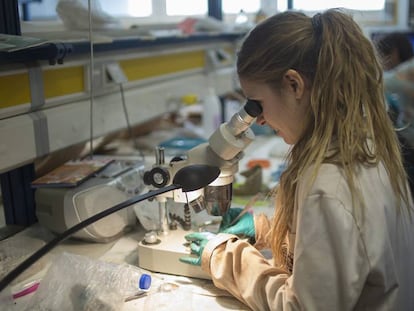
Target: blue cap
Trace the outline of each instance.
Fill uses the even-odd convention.
[[[150,288],[151,284],[151,276],[147,274],[142,274],[139,281],[139,288],[143,290],[146,290]]]

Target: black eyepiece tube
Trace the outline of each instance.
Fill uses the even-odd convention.
[[[258,101],[254,100],[247,100],[247,101],[244,107],[245,111],[252,117],[254,118],[256,117],[262,113],[262,107]]]

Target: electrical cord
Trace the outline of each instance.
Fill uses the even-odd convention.
[[[94,51],[92,33],[92,21],[91,4],[91,0],[88,0],[88,7],[89,29],[90,55],[89,81],[90,93],[90,116],[89,114],[90,120],[90,138],[89,142],[90,148],[89,153],[90,151],[90,157],[92,160],[94,151],[93,148],[93,123],[94,101],[94,85],[93,81],[94,63]]]
[[[134,149],[138,151],[140,155],[142,160],[145,161],[145,156],[143,152],[138,147],[138,145],[136,139],[133,134],[132,129],[130,122],[125,100],[123,84],[121,83],[119,84],[120,88],[120,89],[122,104],[123,109],[125,118],[127,124],[127,128],[129,137],[133,142]]]

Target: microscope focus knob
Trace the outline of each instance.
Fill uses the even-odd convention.
[[[168,171],[165,169],[161,167],[155,167],[150,170],[151,171],[146,171],[143,176],[144,182],[147,185],[151,185],[157,188],[161,188],[167,185],[170,179],[170,175]]]

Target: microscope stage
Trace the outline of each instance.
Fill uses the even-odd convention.
[[[195,266],[180,262],[179,259],[181,257],[190,256],[190,248],[185,239],[184,236],[192,232],[193,231],[185,231],[178,227],[177,230],[170,230],[167,235],[161,235],[157,236],[159,243],[155,244],[149,244],[144,241],[140,241],[138,245],[138,266],[151,271],[169,274],[192,277],[206,279],[210,279],[210,277],[202,270],[200,266]]]

